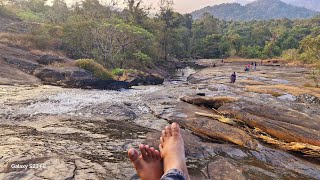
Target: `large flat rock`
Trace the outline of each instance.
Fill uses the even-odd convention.
[[[159,117],[166,119],[171,122],[177,122],[183,126],[202,136],[225,141],[233,143],[242,146],[255,149],[256,143],[246,132],[242,130],[229,125],[210,118],[204,117],[199,116],[194,113],[198,112],[208,114],[214,113],[214,111],[210,110],[183,102],[178,103],[174,104],[173,109],[166,110],[160,113]]]
[[[29,85],[39,84],[42,82],[36,77],[31,75],[24,72],[9,65],[4,61],[0,58],[0,85],[11,85],[18,84]]]
[[[254,128],[258,128],[277,138],[286,142],[297,142],[306,143],[317,146],[320,146],[320,119],[312,118],[302,112],[299,112],[272,105],[260,104],[256,104],[249,102],[241,102],[233,104],[227,104],[218,109],[223,111],[241,120],[251,127]]]

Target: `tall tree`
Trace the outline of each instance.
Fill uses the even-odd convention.
[[[137,24],[142,26],[149,13],[150,7],[143,7],[143,1],[141,0],[128,0],[126,1],[127,7],[124,11],[125,14],[126,12],[127,20],[130,22],[134,22]]]
[[[54,0],[52,5],[47,14],[48,18],[52,23],[56,24],[64,22],[67,20],[69,13],[69,9],[65,1],[66,0]]]
[[[157,16],[159,21],[161,25],[161,29],[159,34],[161,47],[163,51],[163,56],[165,60],[168,60],[169,53],[168,51],[168,47],[170,36],[170,30],[172,27],[173,20],[174,18],[173,5],[173,1],[171,0],[161,0],[160,3],[160,12]]]

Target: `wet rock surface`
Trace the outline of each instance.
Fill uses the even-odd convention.
[[[54,85],[70,88],[94,89],[113,90],[126,89],[130,88],[130,83],[121,81],[111,80],[104,80],[96,79],[91,72],[85,70],[77,67],[44,67],[46,68],[39,69],[34,73],[36,77],[37,77],[42,80],[45,84]]]
[[[199,93],[204,93],[210,101],[222,96],[236,98],[238,101],[230,101],[213,106],[219,111],[225,113],[228,118],[236,118],[242,120],[250,128],[258,127],[272,137],[289,142],[293,141],[306,142],[315,145],[319,142],[319,120],[320,114],[318,104],[300,100],[299,93],[292,90],[288,86],[300,87],[308,80],[303,78],[307,71],[302,68],[296,68],[273,66],[258,67],[258,72],[242,73],[243,68],[236,64],[221,64],[217,63],[217,67],[204,69],[190,76],[188,81],[167,82],[160,86],[139,86],[129,90],[115,91],[72,89],[49,86],[30,87],[26,86],[0,86],[0,179],[129,179],[135,176],[135,172],[127,158],[126,150],[144,142],[157,147],[161,130],[170,122],[177,122],[181,124],[185,142],[188,168],[192,179],[320,179],[320,164],[318,158],[308,158],[299,153],[295,153],[279,149],[277,146],[269,145],[252,135],[245,126],[225,124],[215,119],[196,115],[195,112],[212,114],[216,111],[200,104],[184,102],[180,100],[183,96],[194,97]],[[280,99],[271,92],[257,90],[252,88],[257,86],[272,87],[273,91],[298,97],[297,100]],[[43,166],[36,168],[14,168],[13,164],[36,164]],[[229,84],[229,73],[238,72],[238,81],[234,84]],[[318,98],[316,89],[304,88],[303,94],[309,94]],[[275,81],[271,79],[279,79],[283,81]],[[280,86],[284,81],[286,86]]]
[[[157,75],[151,74],[146,74],[142,75],[135,75],[131,77],[126,81],[129,82],[130,86],[148,85],[158,85],[163,84],[164,80],[163,78]]]

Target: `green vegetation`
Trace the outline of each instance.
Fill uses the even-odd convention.
[[[18,17],[23,20],[33,22],[46,22],[44,16],[43,18],[43,14],[37,13],[30,11],[20,11],[22,12],[17,12],[16,16],[17,14],[17,18]]]
[[[117,69],[113,74],[121,74],[120,69],[133,69],[144,70],[157,67],[173,59],[212,58],[223,58],[233,56],[248,58],[259,58],[263,59],[281,57],[290,60],[296,60],[306,63],[319,63],[320,16],[309,19],[301,20],[280,19],[276,20],[228,21],[217,19],[207,12],[195,21],[189,13],[183,15],[173,11],[171,0],[161,0],[159,12],[154,16],[149,16],[149,9],[144,6],[142,0],[126,0],[127,7],[123,9],[116,8],[111,4],[102,4],[97,0],[84,0],[75,4],[71,7],[67,6],[64,0],[54,0],[51,6],[47,5],[47,0],[15,0],[0,4],[0,17],[4,14],[32,22],[32,28],[23,43],[19,43],[18,35],[12,34],[18,46],[26,45],[30,49],[35,48],[45,50],[64,52],[69,57],[75,59],[93,59],[107,69]],[[0,35],[0,42],[5,42],[12,45],[13,41],[9,40],[3,40]],[[2,37],[11,38],[7,35]]]
[[[93,73],[95,77],[96,77],[103,80],[108,80],[113,79],[113,75],[101,65],[95,62],[94,60],[90,59],[80,59],[76,61],[76,66],[77,66],[84,69],[89,71]]]
[[[320,86],[319,87],[320,80],[319,75],[320,77],[320,70],[319,69],[317,70],[313,70],[310,72],[310,76],[309,77],[312,81],[313,79],[313,81],[315,85],[315,87],[319,88]]]
[[[318,35],[314,37],[310,35],[308,36],[306,36],[300,43],[300,45],[298,49],[289,49],[285,51],[282,53],[282,57],[287,60],[292,60],[296,61],[299,60],[305,63],[311,63],[320,64],[320,35]]]
[[[116,68],[112,70],[112,74],[116,76],[122,76],[124,74],[125,70],[126,69]]]

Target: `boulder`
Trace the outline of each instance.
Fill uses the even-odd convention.
[[[128,82],[112,80],[108,80],[92,79],[84,79],[82,80],[72,80],[66,81],[64,85],[62,86],[73,88],[92,89],[113,90],[128,89],[131,87],[129,83]]]
[[[73,62],[73,60],[63,57],[52,55],[42,55],[37,61],[39,64],[48,65],[56,63],[64,63]]]
[[[126,89],[130,88],[129,84],[130,83],[126,82],[111,80],[104,80],[96,79],[91,72],[85,70],[77,67],[60,67],[62,68],[54,67],[46,67],[37,71],[36,70],[35,75],[47,84],[53,85],[57,85],[65,87],[73,88],[94,89],[104,89],[113,90]]]
[[[48,83],[56,83],[60,81],[79,80],[89,79],[93,79],[93,77],[92,73],[83,69],[76,67],[60,67],[62,68],[54,67],[46,67],[36,71],[34,74],[43,81],[47,82]]]
[[[181,98],[179,98],[183,101],[192,104],[200,106],[205,106],[210,108],[214,108],[217,109],[223,105],[223,104],[228,103],[234,102],[238,100],[238,99],[231,97],[223,96],[215,97],[211,97],[197,96],[195,97],[185,96]]]
[[[3,60],[11,66],[20,70],[26,73],[31,74],[38,68],[39,68],[42,66],[37,63],[20,58],[8,56],[3,56]]]
[[[130,86],[147,85],[156,85],[163,84],[164,80],[163,78],[157,75],[151,74],[144,74],[142,75],[136,75],[132,77],[128,78],[130,79],[126,81],[130,83]]]

